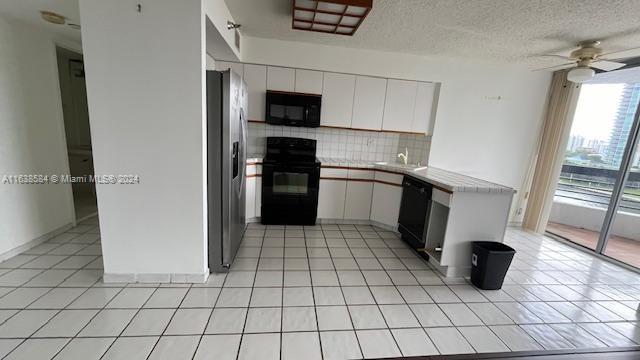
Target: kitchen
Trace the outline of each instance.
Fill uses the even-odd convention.
[[[78,222],[75,218],[71,184],[5,184],[2,188],[1,217],[0,312],[0,357],[8,359],[132,359],[341,359],[419,357],[505,358],[504,352],[527,352],[537,358],[574,356],[596,351],[600,357],[613,357],[639,344],[638,308],[640,281],[638,273],[530,228],[533,221],[544,227],[544,200],[554,192],[544,186],[565,149],[561,130],[570,128],[575,93],[596,84],[568,85],[572,81],[619,72],[593,74],[602,65],[629,66],[633,62],[600,61],[597,55],[633,48],[640,7],[632,0],[611,6],[597,2],[464,1],[382,0],[212,0],[174,1],[35,0],[0,4],[0,72],[3,82],[1,162],[10,174],[69,174],[55,47],[67,48],[83,55],[94,173],[139,176],[138,184],[95,184],[99,216]],[[514,257],[492,268],[487,256],[470,250],[483,240],[501,241],[485,248]],[[490,281],[478,286],[473,277],[483,265]],[[368,14],[362,24],[344,23]],[[327,30],[328,17],[340,23]]]
[[[472,241],[483,240],[502,241],[508,221],[514,190],[504,186],[428,166],[429,148],[436,116],[440,84],[436,83],[234,62],[216,61],[215,68],[220,71],[231,69],[246,82],[248,120],[245,217],[248,222],[295,225],[332,224],[364,224],[401,232],[405,240],[445,276],[469,276]],[[299,153],[307,151],[308,162],[317,164],[306,171],[300,170]],[[288,147],[296,147],[296,155],[286,155]],[[299,201],[300,195],[308,193],[311,200]],[[307,143],[301,139],[316,140]]]

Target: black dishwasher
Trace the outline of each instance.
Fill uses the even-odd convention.
[[[401,234],[403,239],[416,249],[424,248],[424,234],[426,227],[432,194],[432,185],[407,176],[403,178],[403,189],[398,224],[398,229]]]

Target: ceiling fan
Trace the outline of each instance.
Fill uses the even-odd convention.
[[[554,54],[541,56],[558,57],[571,62],[559,65],[536,70],[564,69],[574,67],[567,73],[567,80],[577,83],[582,83],[594,77],[595,73],[595,69],[606,71],[610,71],[618,69],[627,65],[626,63],[615,61],[617,59],[611,55],[625,52],[633,49],[604,53],[602,48],[599,47],[601,41],[593,41],[588,41],[580,42],[577,49],[573,51],[567,56]]]

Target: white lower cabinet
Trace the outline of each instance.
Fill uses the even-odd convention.
[[[374,183],[372,182],[352,181],[348,181],[346,189],[346,197],[344,211],[344,219],[365,220],[370,220],[370,212],[372,199],[372,195]]]
[[[261,215],[261,204],[262,184],[262,178],[260,177],[256,177],[255,184],[255,217],[260,217]]]
[[[321,179],[319,186],[319,193],[317,217],[325,219],[344,219],[345,198],[347,181],[343,180],[337,180]]]
[[[396,227],[398,223],[398,218],[402,193],[402,187],[384,184],[375,182],[373,189],[373,192],[370,219],[392,227]]]
[[[247,177],[246,180],[246,201],[245,214],[247,221],[255,217],[256,217],[256,177]]]

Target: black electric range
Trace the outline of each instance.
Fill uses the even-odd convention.
[[[321,162],[316,159],[316,140],[300,138],[280,137],[267,137],[266,153],[262,167],[262,187],[261,220],[264,224],[314,225],[316,221]]]

